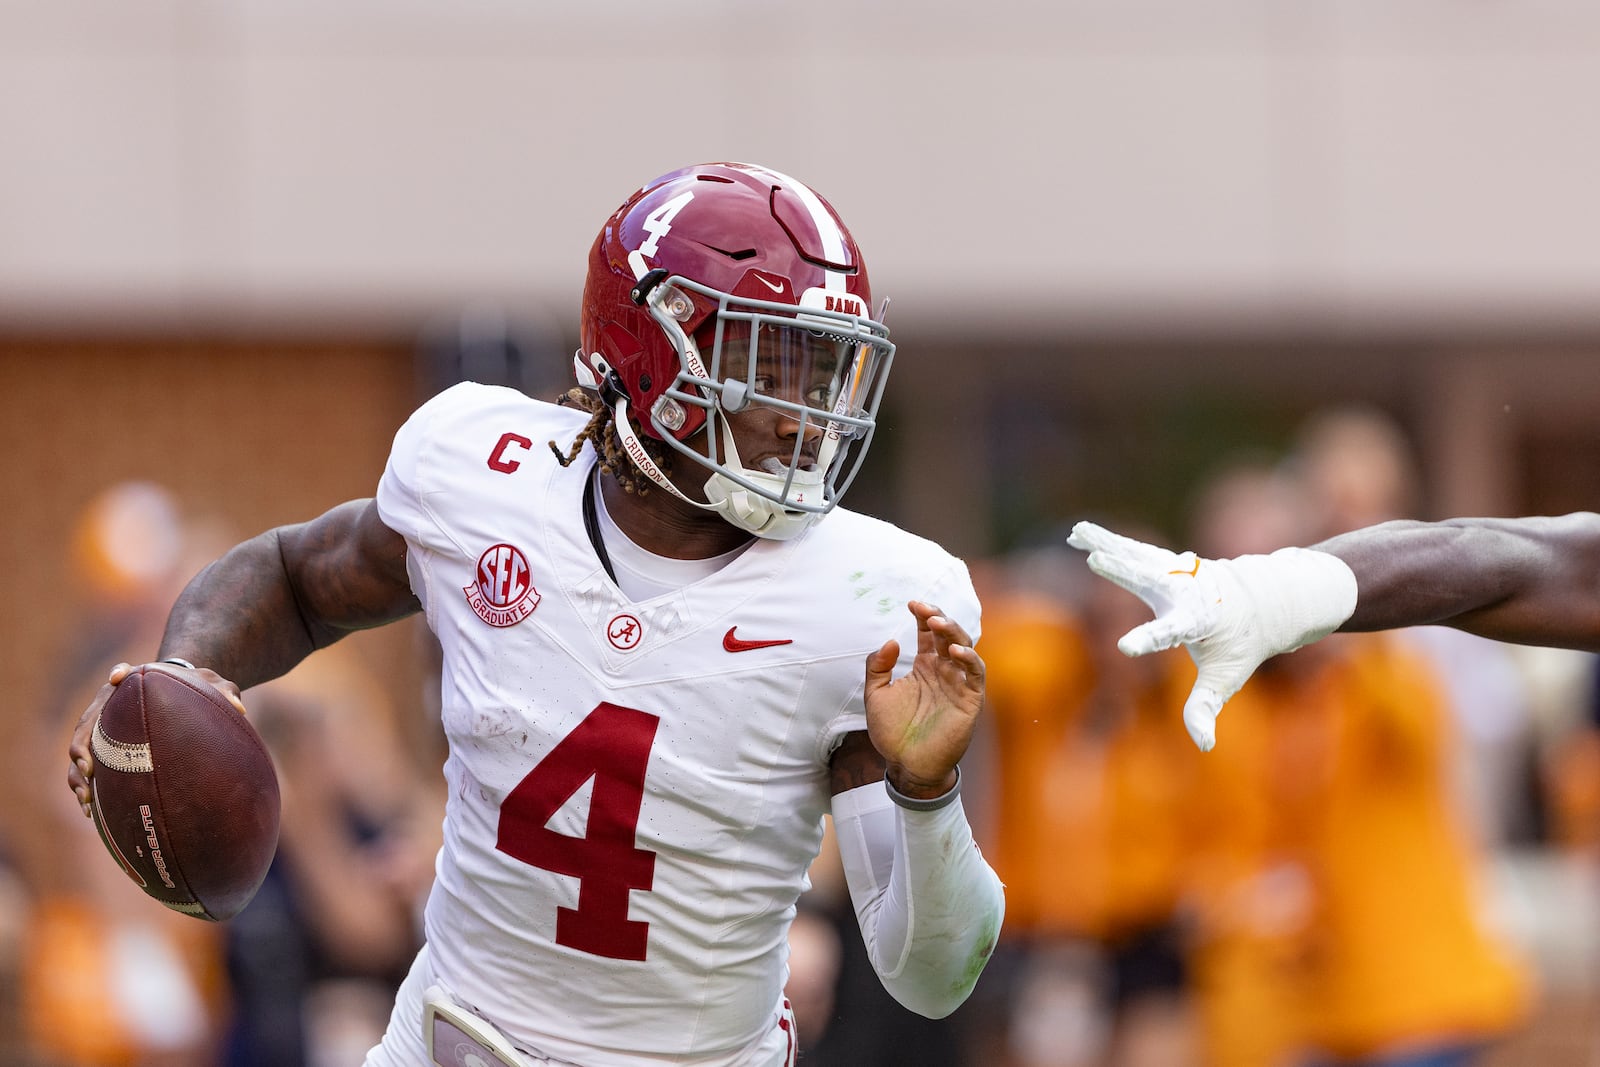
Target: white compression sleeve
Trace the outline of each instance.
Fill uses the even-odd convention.
[[[959,797],[934,811],[905,810],[891,799],[883,783],[873,783],[834,796],[832,806],[835,830],[850,894],[871,962],[888,992],[905,1007],[929,1018],[943,1018],[965,1002],[995,946],[1004,913],[1003,885],[975,844]]]

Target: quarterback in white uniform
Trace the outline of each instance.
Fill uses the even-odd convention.
[[[796,1024],[784,999],[788,929],[831,812],[862,933],[885,987],[915,1012],[943,1016],[966,999],[995,943],[1003,911],[1002,888],[974,845],[959,801],[959,763],[983,699],[983,663],[974,650],[980,609],[964,564],[931,542],[836,505],[868,445],[894,348],[871,312],[861,255],[829,204],[795,179],[748,164],[711,164],[672,173],[638,190],[605,224],[591,254],[575,389],[561,406],[488,385],[459,384],[421,406],[398,433],[376,496],[243,543],[197,578],[175,604],[160,652],[230,693],[273,676],[346,632],[422,610],[441,647],[448,804],[422,949],[368,1067],[466,1063],[779,1067],[796,1058]],[[79,723],[69,781],[85,797],[84,739],[109,685]]]

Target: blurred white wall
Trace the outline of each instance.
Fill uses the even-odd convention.
[[[1293,321],[1319,328],[1535,322],[1593,329],[1600,321],[1600,6],[1589,1],[1170,0],[760,4],[746,0],[686,0],[672,5],[593,0],[0,0],[0,327],[205,323],[260,324],[400,322],[480,296],[548,307],[566,323],[575,308],[585,253],[600,222],[635,185],[671,167],[712,158],[756,159],[810,181],[842,209],[901,325],[1180,330]]]

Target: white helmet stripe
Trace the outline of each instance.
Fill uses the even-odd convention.
[[[787,190],[792,192],[799,198],[809,214],[822,242],[824,256],[829,262],[844,263],[848,258],[844,236],[838,224],[815,192],[803,183],[785,174],[764,167],[749,165],[750,170],[768,175]],[[825,289],[832,291],[844,291],[846,277],[841,271],[825,270]]]

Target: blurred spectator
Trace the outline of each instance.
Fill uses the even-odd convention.
[[[1581,668],[1574,671],[1573,655],[1563,650],[1529,649],[1522,659],[1534,697],[1532,703],[1549,739],[1542,758],[1546,841],[1568,854],[1592,862],[1600,859],[1600,656],[1581,655]]]
[[[1198,919],[1195,965],[1209,1062],[1220,1067],[1457,1065],[1474,1062],[1482,1047],[1521,1023],[1529,1012],[1530,982],[1517,960],[1485,929],[1480,858],[1462,820],[1452,776],[1456,725],[1428,663],[1386,634],[1332,638],[1266,664],[1230,703],[1195,797],[1199,844],[1194,897]],[[1189,543],[1205,557],[1259,552],[1309,539],[1305,491],[1267,464],[1248,464],[1220,474],[1201,495]]]
[[[1100,782],[1102,758],[1082,725],[1092,681],[1083,624],[1062,597],[1027,580],[1027,558],[1002,562],[982,592],[985,606],[980,652],[986,659],[988,690],[983,728],[993,748],[988,842],[989,860],[1007,886],[1007,913],[998,949],[967,1010],[976,1011],[974,1044],[990,1046],[999,1062],[1018,1067],[1049,1063],[1067,1067],[1095,1063],[1106,1041],[1104,959],[1091,937],[1105,884]]]
[[[1196,757],[1173,713],[1173,668],[1187,661],[1166,656],[1132,661],[1116,652],[1113,635],[1140,621],[1138,604],[1114,590],[1070,588],[1059,580],[1064,549],[1025,551],[1004,562],[985,591],[984,653],[988,664],[988,724],[995,755],[992,862],[1007,884],[1008,907],[995,993],[979,1000],[1000,1016],[991,1040],[1006,1047],[1007,1062],[1023,1067],[1178,1065],[1190,1062],[1191,1033],[1182,944],[1175,911],[1184,872],[1182,810]]]
[[[414,766],[401,742],[396,711],[347,645],[336,645],[284,677],[243,694],[252,718],[274,757],[284,798],[278,854],[257,897],[228,926],[228,969],[235,995],[225,1063],[229,1067],[319,1067],[358,1062],[382,1037],[398,986],[422,940],[417,918],[431,880],[442,813],[437,774]]]
[[[1219,746],[1204,757],[1191,812],[1194,835],[1188,901],[1195,923],[1190,961],[1202,1035],[1201,1062],[1209,1067],[1285,1067],[1300,1041],[1297,996],[1288,979],[1296,975],[1298,939],[1309,919],[1309,875],[1302,858],[1282,839],[1281,798],[1271,789],[1279,762],[1272,748],[1271,719],[1248,704],[1253,695],[1249,687],[1234,699],[1246,703],[1246,714],[1238,715],[1232,702],[1218,725]],[[1291,542],[1303,505],[1292,483],[1273,474],[1266,461],[1239,461],[1203,485],[1194,509],[1191,537],[1208,544],[1232,544],[1242,551],[1265,551]],[[1274,662],[1257,674],[1302,670],[1322,654],[1320,645]],[[1180,695],[1170,706],[1175,715],[1183,700]]]
[[[835,1015],[842,976],[845,924],[853,922],[847,887],[830,816],[825,816],[823,844],[808,874],[810,886],[798,901],[798,912],[790,931],[789,977],[784,992],[791,1003],[798,1029],[798,1049],[809,1065],[825,1054],[825,1039]]]
[[[105,666],[121,658],[141,662],[156,649],[166,602],[211,553],[216,539],[205,523],[184,518],[171,492],[152,483],[128,482],[111,486],[86,503],[65,546],[62,570],[77,582],[62,593],[74,599],[76,618],[53,669],[52,689],[43,707],[22,718],[11,765],[1,775],[11,810],[29,813],[6,824],[5,848],[17,872],[26,931],[18,946],[19,1016],[27,1054],[18,1062],[67,1067],[206,1067],[213,1064],[227,996],[218,928],[164,909],[146,897],[106,855],[92,824],[60,787],[64,773],[60,756],[79,710],[105,681]]]
[[[1529,808],[1532,734],[1525,683],[1514,651],[1502,644],[1449,627],[1419,627],[1395,631],[1392,638],[1417,648],[1434,664],[1460,731],[1462,745],[1454,764],[1459,798],[1488,847],[1530,837],[1534,819]],[[1321,411],[1304,422],[1286,463],[1305,489],[1305,501],[1313,520],[1306,528],[1307,543],[1384,521],[1422,517],[1421,484],[1412,450],[1397,422],[1379,410],[1366,407],[1341,407]]]
[[[1193,678],[1185,655],[1129,659],[1115,647],[1115,638],[1149,617],[1140,604],[1109,583],[1095,582],[1084,610],[1096,683],[1089,697],[1090,715],[1105,735],[1106,892],[1100,938],[1109,955],[1111,1030],[1107,1067],[1178,1067],[1196,1062],[1198,1036],[1187,960],[1191,933],[1183,899],[1187,893],[1193,837],[1192,804],[1202,760],[1174,713]]]
[[[842,940],[834,921],[819,909],[808,904],[801,907],[789,931],[790,974],[784,989],[792,1007],[799,1030],[798,1045],[802,1055],[812,1057],[825,1038],[833,1016],[842,956]]]

